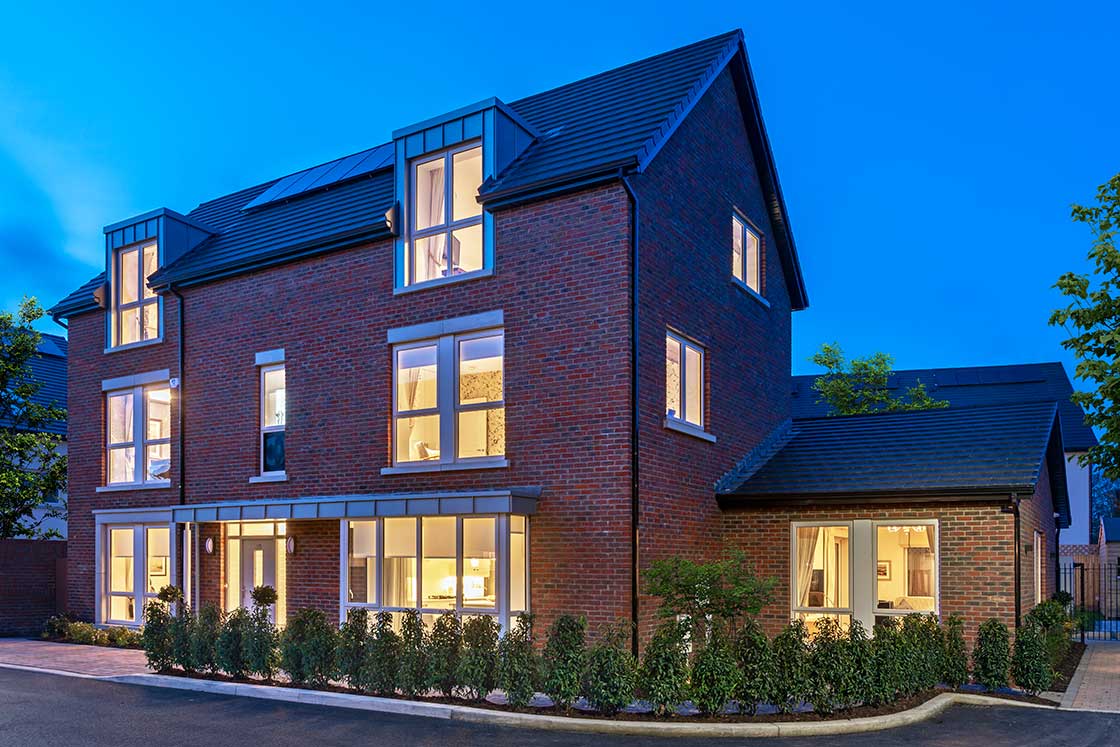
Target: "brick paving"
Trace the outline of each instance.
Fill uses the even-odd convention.
[[[137,650],[59,643],[26,639],[10,639],[0,638],[0,666],[5,664],[69,672],[95,677],[150,673],[146,666],[144,652]]]
[[[1061,706],[1077,710],[1090,710],[1120,713],[1120,644],[1109,642],[1090,642]]]

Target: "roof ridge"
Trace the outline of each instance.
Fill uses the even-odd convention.
[[[1056,412],[1060,399],[1043,399],[1035,400],[985,404],[974,404],[916,410],[892,411],[883,411],[793,418],[793,423],[823,422],[865,418],[892,416],[910,416],[928,414],[957,414],[980,410],[1008,410],[1029,408],[1033,409],[1040,405],[1048,404]]]

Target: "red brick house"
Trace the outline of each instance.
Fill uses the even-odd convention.
[[[982,499],[948,502],[900,489],[890,508],[877,500],[749,504],[756,469],[800,442],[789,398],[791,313],[808,305],[806,291],[741,34],[736,31],[511,103],[489,99],[396,131],[384,145],[210,201],[185,214],[162,209],[106,226],[106,270],[52,309],[70,328],[70,606],[101,624],[135,624],[144,602],[166,583],[181,583],[192,601],[238,606],[254,584],[270,583],[280,591],[275,616],[313,605],[341,618],[353,607],[494,615],[504,624],[517,612],[531,609],[545,626],[561,612],[585,613],[594,624],[633,618],[648,632],[655,606],[640,594],[642,569],[670,554],[709,558],[726,542],[742,544],[789,587],[802,519],[848,531],[845,579],[813,566],[805,574],[805,602],[780,599],[766,616],[777,623],[793,614],[875,616],[874,608],[843,606],[824,591],[844,583],[863,601],[877,568],[865,546],[871,525],[914,538],[892,572],[912,581],[895,597],[932,597],[921,609],[1011,617],[1016,540],[1040,531],[1049,536],[1065,491],[1050,487],[1049,444],[1061,433],[1053,412],[1031,411],[1008,438],[1018,455],[1035,448],[1035,461],[991,478]],[[938,595],[959,571],[991,587],[987,596]],[[931,552],[916,553],[921,532]]]

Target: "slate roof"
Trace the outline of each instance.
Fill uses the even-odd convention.
[[[593,174],[603,178],[642,171],[722,70],[732,66],[747,115],[748,128],[759,153],[759,167],[794,308],[807,306],[804,284],[747,60],[742,32],[734,31],[514,102],[508,107],[542,134],[501,174],[483,184],[479,199],[496,210],[513,198],[530,199],[548,185],[572,185]],[[283,181],[293,182],[299,174],[333,173],[330,167],[344,158],[201,204],[186,216],[217,233],[152,276],[151,286],[188,285],[352,245],[390,235],[384,215],[394,201],[393,165],[333,184],[328,188],[242,210],[263,194]],[[103,272],[50,309],[55,316],[66,316],[97,308],[90,293],[105,282]]]
[[[1084,451],[1098,443],[1091,428],[1084,423],[1084,411],[1069,398],[1074,390],[1062,364],[1057,362],[990,366],[896,370],[890,381],[890,388],[900,394],[920,381],[935,398],[948,401],[951,407],[1036,402],[1058,402],[1064,445],[1067,451]],[[818,401],[812,386],[817,376],[803,375],[792,378],[792,412],[795,419],[829,415],[830,407]]]
[[[38,351],[39,355],[31,360],[32,377],[42,384],[38,393],[31,400],[44,405],[54,405],[66,409],[67,399],[67,338],[43,332]],[[65,421],[54,423],[46,428],[48,432],[65,435],[67,431]]]
[[[1101,519],[1104,530],[1106,543],[1111,543],[1120,542],[1120,517],[1105,517]]]
[[[1049,471],[1055,505],[1068,523],[1069,509],[1056,403],[1048,402],[953,408],[915,412],[815,418],[794,421],[792,435],[780,450],[752,471],[741,474],[718,494],[722,505],[767,501],[820,504],[835,500],[859,501],[1006,496],[1013,492],[1027,498],[1036,488],[1044,461]]]

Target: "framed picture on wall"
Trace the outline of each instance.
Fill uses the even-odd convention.
[[[880,580],[887,581],[891,580],[891,562],[887,560],[877,561],[877,579]]]

